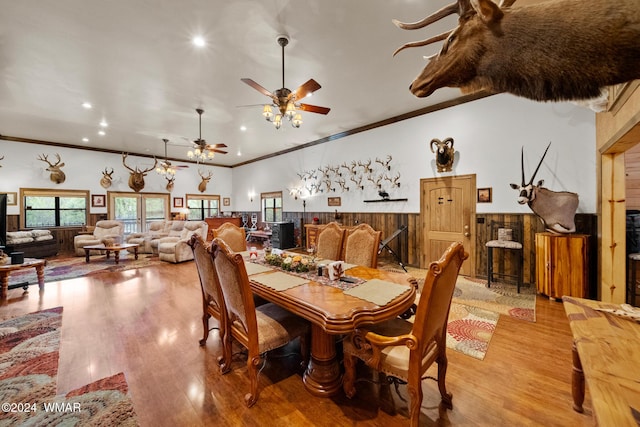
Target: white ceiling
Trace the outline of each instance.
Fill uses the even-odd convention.
[[[150,155],[164,156],[162,137],[183,145],[198,137],[198,118],[195,108],[203,108],[202,137],[209,143],[227,143],[229,154],[216,156],[212,164],[233,165],[423,108],[459,96],[459,90],[443,89],[426,99],[414,98],[407,87],[425,64],[423,56],[436,52],[440,45],[403,51],[393,59],[392,52],[404,43],[426,37],[454,27],[458,16],[451,16],[426,30],[402,31],[391,23],[392,18],[415,22],[447,3],[443,0],[236,0],[232,1],[208,0],[155,1],[149,0],[0,0],[0,135]],[[285,49],[285,86],[293,90],[312,77],[323,87],[304,102],[332,108],[328,116],[302,112],[304,123],[298,130],[285,123],[279,131],[263,119],[260,106],[237,108],[241,105],[265,103],[269,99],[239,80],[247,76],[271,91],[281,87],[281,49],[275,40],[278,34],[288,34],[292,40]],[[186,159],[187,146],[168,146],[168,157]],[[208,43],[201,50],[192,45],[191,37],[201,33]],[[102,118],[109,123],[105,137],[97,135]],[[90,111],[81,106],[84,100],[94,104]]]

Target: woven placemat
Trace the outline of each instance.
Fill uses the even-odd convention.
[[[278,271],[273,271],[273,272],[258,274],[251,277],[251,281],[257,282],[278,291],[282,291],[310,282],[307,279]]]
[[[382,280],[378,279],[373,279],[352,288],[344,291],[345,294],[353,296],[373,303],[379,306],[384,306],[400,295],[410,290],[408,286]]]

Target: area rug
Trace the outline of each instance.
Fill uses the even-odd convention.
[[[499,314],[475,307],[452,302],[448,320],[447,329],[446,344],[448,348],[480,360],[484,359],[497,324]]]
[[[56,395],[56,389],[62,315],[62,306],[37,312],[0,322],[0,401],[2,405],[0,412],[0,426],[99,425],[138,425],[132,403],[127,393],[128,387],[123,372],[98,381],[63,395]]]
[[[459,275],[453,297],[453,302],[479,308],[508,316],[520,320],[535,322],[535,310],[536,292],[534,287],[521,287],[521,292],[517,293],[516,285],[508,284],[501,282],[492,282],[491,287],[487,288],[485,279],[477,279]],[[420,289],[424,283],[427,270],[411,267],[406,267],[409,274],[416,278]],[[380,268],[390,271],[405,272],[395,264],[382,264]]]
[[[157,255],[145,254],[140,254],[138,260],[135,260],[131,254],[127,255],[123,254],[120,259],[119,264],[115,264],[112,254],[108,260],[104,255],[91,256],[90,263],[85,263],[85,257],[75,257],[47,260],[45,268],[45,282],[61,281],[78,277],[89,276],[106,272],[114,272],[140,268],[156,265],[162,262]],[[35,268],[31,268],[14,272],[12,272],[9,278],[9,286],[26,282],[32,284],[37,283],[37,278]]]

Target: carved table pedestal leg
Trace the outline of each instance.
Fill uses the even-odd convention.
[[[321,397],[329,397],[338,393],[342,385],[339,365],[336,354],[334,337],[328,334],[319,326],[311,324],[311,357],[303,378],[304,385],[311,394]]]

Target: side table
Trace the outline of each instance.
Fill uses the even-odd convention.
[[[23,264],[10,264],[0,265],[0,299],[7,299],[9,279],[11,272],[31,268],[35,268],[37,274],[39,289],[44,290],[44,269],[46,261],[43,259],[25,258]]]

